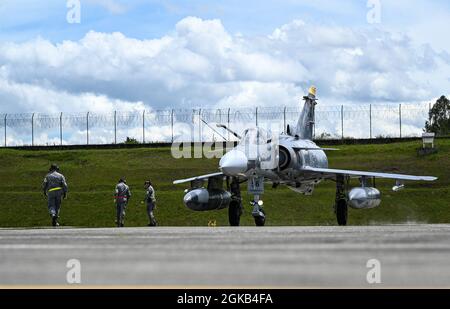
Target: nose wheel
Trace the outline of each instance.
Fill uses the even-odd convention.
[[[266,219],[265,214],[265,212],[262,208],[260,211],[260,215],[258,216],[254,216],[255,224],[257,226],[264,226],[265,224]]]

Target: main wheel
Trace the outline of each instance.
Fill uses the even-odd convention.
[[[229,221],[230,226],[239,226],[240,224],[240,218],[242,209],[241,208],[241,203],[238,201],[231,201],[231,202],[228,209]]]
[[[254,218],[256,227],[257,226],[264,226],[265,224],[266,219],[265,214],[265,211],[262,209],[259,210],[264,214],[264,216],[255,216]]]
[[[335,209],[337,221],[339,226],[345,226],[347,225],[348,213],[348,207],[347,202],[345,199],[341,199],[336,202]]]

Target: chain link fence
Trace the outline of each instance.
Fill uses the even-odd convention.
[[[211,109],[175,109],[148,111],[91,113],[23,114],[0,114],[0,130],[3,134],[3,146],[73,145],[122,143],[127,140],[141,143],[164,142],[186,142],[234,140],[236,138],[223,129],[215,127],[219,122],[238,132],[250,126],[258,126],[274,133],[279,133],[286,130],[287,125],[295,125],[301,110],[300,107],[267,107]],[[388,104],[324,106],[316,106],[314,139],[398,137],[411,137],[420,136],[432,104]]]

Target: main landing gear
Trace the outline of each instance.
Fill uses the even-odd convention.
[[[345,176],[341,175],[337,175],[336,182],[336,195],[334,209],[336,216],[338,225],[343,226],[347,225],[348,213],[348,204],[346,190],[348,180]]]
[[[229,222],[230,226],[239,226],[240,224],[240,218],[242,214],[243,210],[241,194],[240,189],[240,184],[238,179],[237,178],[233,178],[231,182],[228,187],[229,187],[229,191],[231,192],[231,201],[229,206],[228,211]]]

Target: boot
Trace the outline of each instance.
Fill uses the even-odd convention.
[[[52,226],[55,227],[59,226],[59,223],[57,221],[58,217],[56,215],[52,215]]]

